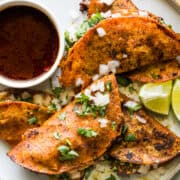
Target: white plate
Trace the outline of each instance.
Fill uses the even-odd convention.
[[[24,169],[18,166],[11,161],[9,159],[6,155],[8,148],[4,143],[0,142],[0,180],[47,180],[48,178],[44,176],[29,172],[28,170],[24,170]],[[151,0],[147,1],[143,0],[134,0],[135,3],[139,8],[148,10],[159,16],[163,17],[167,23],[172,25],[174,30],[177,32],[180,32],[180,24],[179,26],[180,15],[168,4],[166,0]],[[78,10],[79,8],[79,4],[80,0],[33,0],[36,2],[41,2],[46,6],[52,10],[56,16],[61,17],[62,21],[60,22],[63,29],[66,29],[70,23],[71,18],[69,13],[73,10]],[[46,82],[39,86],[35,88],[41,89],[45,87],[46,89],[48,86],[48,82]],[[0,86],[0,89],[4,88]],[[179,178],[180,180],[180,175]]]

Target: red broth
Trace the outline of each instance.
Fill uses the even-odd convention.
[[[59,39],[58,34],[54,26],[47,16],[38,10],[30,7],[22,6],[16,6],[4,10],[0,12],[0,74],[12,79],[21,80],[25,80],[34,78],[49,70],[54,63],[57,56],[58,51],[59,47]]]

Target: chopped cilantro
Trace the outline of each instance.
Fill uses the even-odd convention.
[[[85,169],[84,179],[87,180],[89,180],[87,179],[91,176],[90,175],[94,168],[92,166]]]
[[[89,97],[82,93],[80,96],[79,98],[78,96],[76,103],[77,101],[77,103],[82,105],[82,106],[81,110],[80,108],[76,106],[74,107],[74,111],[80,116],[84,116],[91,115],[95,117],[98,115],[101,117],[104,117],[105,115],[106,110],[106,106],[96,106],[89,98]]]
[[[116,180],[116,178],[112,173],[109,178],[106,178],[106,180]]]
[[[52,89],[53,94],[55,98],[59,98],[60,94],[63,90],[63,88],[61,87],[56,87]]]
[[[142,105],[133,101],[129,101],[125,103],[124,106],[124,108],[125,106],[131,115],[135,112],[141,109],[142,107]]]
[[[115,131],[116,130],[116,126],[117,126],[115,121],[113,121],[112,124],[112,130]]]
[[[99,134],[97,132],[91,129],[81,128],[80,127],[77,131],[78,134],[83,136],[86,137],[90,138],[91,137],[95,137]]]
[[[83,22],[80,26],[76,33],[76,35],[77,39],[81,38],[88,30],[89,29],[94,26],[99,22],[104,19],[101,14],[102,13],[95,13],[97,14],[93,14],[90,19],[83,21]]]
[[[136,90],[131,83],[128,88],[130,93],[133,94],[135,91],[136,93]]]
[[[87,103],[89,101],[89,97],[87,96],[83,93],[77,98],[77,103],[84,104],[82,103]]]
[[[136,136],[134,134],[130,134],[126,136],[125,135],[124,140],[128,142],[132,142],[136,140]]]
[[[60,135],[58,132],[54,132],[53,135],[54,138],[58,140],[59,140],[61,136]]]
[[[58,150],[61,154],[60,159],[61,161],[72,160],[78,157],[79,157],[79,155],[76,151],[72,150],[67,146],[65,145],[61,145],[63,146],[59,146],[58,149]]]
[[[112,82],[110,81],[108,82],[107,82],[105,86],[106,86],[107,91],[111,92],[112,90],[112,86],[111,88]]]
[[[122,76],[117,76],[117,81],[119,85],[126,87],[133,82],[129,79]]]
[[[67,30],[64,34],[66,43],[66,47],[65,47],[67,51],[70,47],[72,47],[76,40],[77,38],[77,40],[81,38],[90,28],[94,26],[103,19],[104,19],[101,14],[102,13],[95,13],[97,14],[93,14],[90,19],[86,20],[83,21],[79,28],[78,27],[76,34],[75,32],[76,39],[71,38],[70,34]]]
[[[126,125],[125,124],[122,128],[122,132],[121,130],[122,135],[125,135],[128,129],[128,126]]]
[[[28,123],[31,125],[38,123],[37,122],[37,118],[35,117],[31,117],[33,118],[28,119]]]
[[[152,73],[151,76],[153,79],[159,79],[159,75],[154,73]]]
[[[57,111],[57,108],[55,103],[51,103],[49,107],[48,105],[48,114],[50,114],[54,111]]]
[[[66,143],[68,146],[72,146],[72,143],[68,140],[70,139],[66,139]]]
[[[58,117],[60,119],[58,120],[64,121],[66,118],[66,112],[61,113]]]

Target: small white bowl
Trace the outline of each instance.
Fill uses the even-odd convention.
[[[39,2],[36,2],[32,0],[3,0],[5,1],[0,1],[0,11],[1,11],[10,7],[19,6],[23,5],[24,6],[32,7],[40,11],[46,15],[50,20],[53,24],[57,32],[59,40],[59,47],[57,56],[54,63],[51,67],[49,71],[42,74],[32,79],[26,80],[17,80],[11,79],[2,75],[0,75],[0,84],[10,87],[15,88],[26,88],[34,86],[39,84],[43,82],[49,78],[56,70],[59,64],[64,52],[64,33],[59,22],[61,22],[57,18],[51,11],[51,10],[46,7]],[[57,17],[60,18],[62,17]]]

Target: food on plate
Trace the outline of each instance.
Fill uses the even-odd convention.
[[[175,82],[172,93],[172,106],[174,113],[176,116],[179,121],[180,119],[180,104],[179,106],[180,100],[180,79],[177,79]]]
[[[133,72],[128,73],[127,76],[128,77],[132,80],[134,81],[138,81],[143,83],[158,82],[162,82],[170,80],[175,79],[178,77],[180,77],[180,65],[177,60],[173,60],[173,61],[164,62],[146,66],[138,70],[136,70]]]
[[[119,13],[127,14],[133,11],[133,12],[137,12],[138,10],[136,6],[129,0],[117,0],[111,1],[107,3],[102,1],[96,0],[91,0],[89,5],[88,8],[88,14],[89,18],[90,16],[98,11],[99,12],[108,12],[106,11],[110,10],[112,14]]]
[[[114,75],[109,75],[95,82],[84,91],[77,95],[75,100],[60,111],[54,115],[39,128],[35,128],[25,132],[23,141],[21,142],[8,153],[9,157],[18,164],[26,168],[40,173],[53,174],[59,174],[76,170],[83,169],[94,163],[94,161],[104,154],[118,135],[120,131],[119,127],[122,125],[120,102],[121,101],[116,80]]]
[[[48,113],[48,108],[34,104],[29,103],[25,102],[12,101],[8,101],[6,102],[0,102],[0,139],[6,141],[11,144],[15,144],[21,141],[22,139],[22,134],[28,129],[42,125],[50,116],[51,114]]]
[[[173,85],[172,81],[166,81],[168,82],[156,83],[149,83],[142,86],[139,93],[139,96],[141,100],[145,107],[154,112],[164,115],[168,115],[169,114],[171,99],[172,84]]]
[[[48,71],[54,63],[58,52],[59,46],[59,38],[56,30],[53,24],[48,17],[38,10],[30,7],[20,6],[14,6],[1,11],[0,16],[0,25],[1,29],[0,34],[0,75],[19,80],[24,80],[31,79],[40,75]]]
[[[172,159],[177,156],[180,152],[180,138],[178,137],[165,127],[163,126],[151,116],[149,115],[142,109],[131,114],[129,112],[126,107],[123,108],[124,120],[124,126],[122,130],[122,135],[117,143],[115,144],[110,153],[114,158],[119,160],[123,163],[130,163],[140,165],[156,165],[164,163]],[[128,103],[131,101],[126,101],[124,105]]]
[[[155,63],[169,60],[174,59],[179,55],[180,51],[180,44],[175,33],[169,29],[166,28],[152,19],[144,17],[122,17],[116,18],[107,19],[103,20],[94,27],[92,28],[77,42],[74,45],[69,51],[66,59],[60,66],[62,70],[62,74],[60,78],[60,82],[65,86],[80,86],[83,88],[87,86],[92,80],[111,72],[116,73],[121,73],[128,72],[135,69],[140,68],[146,65],[151,65]]]

